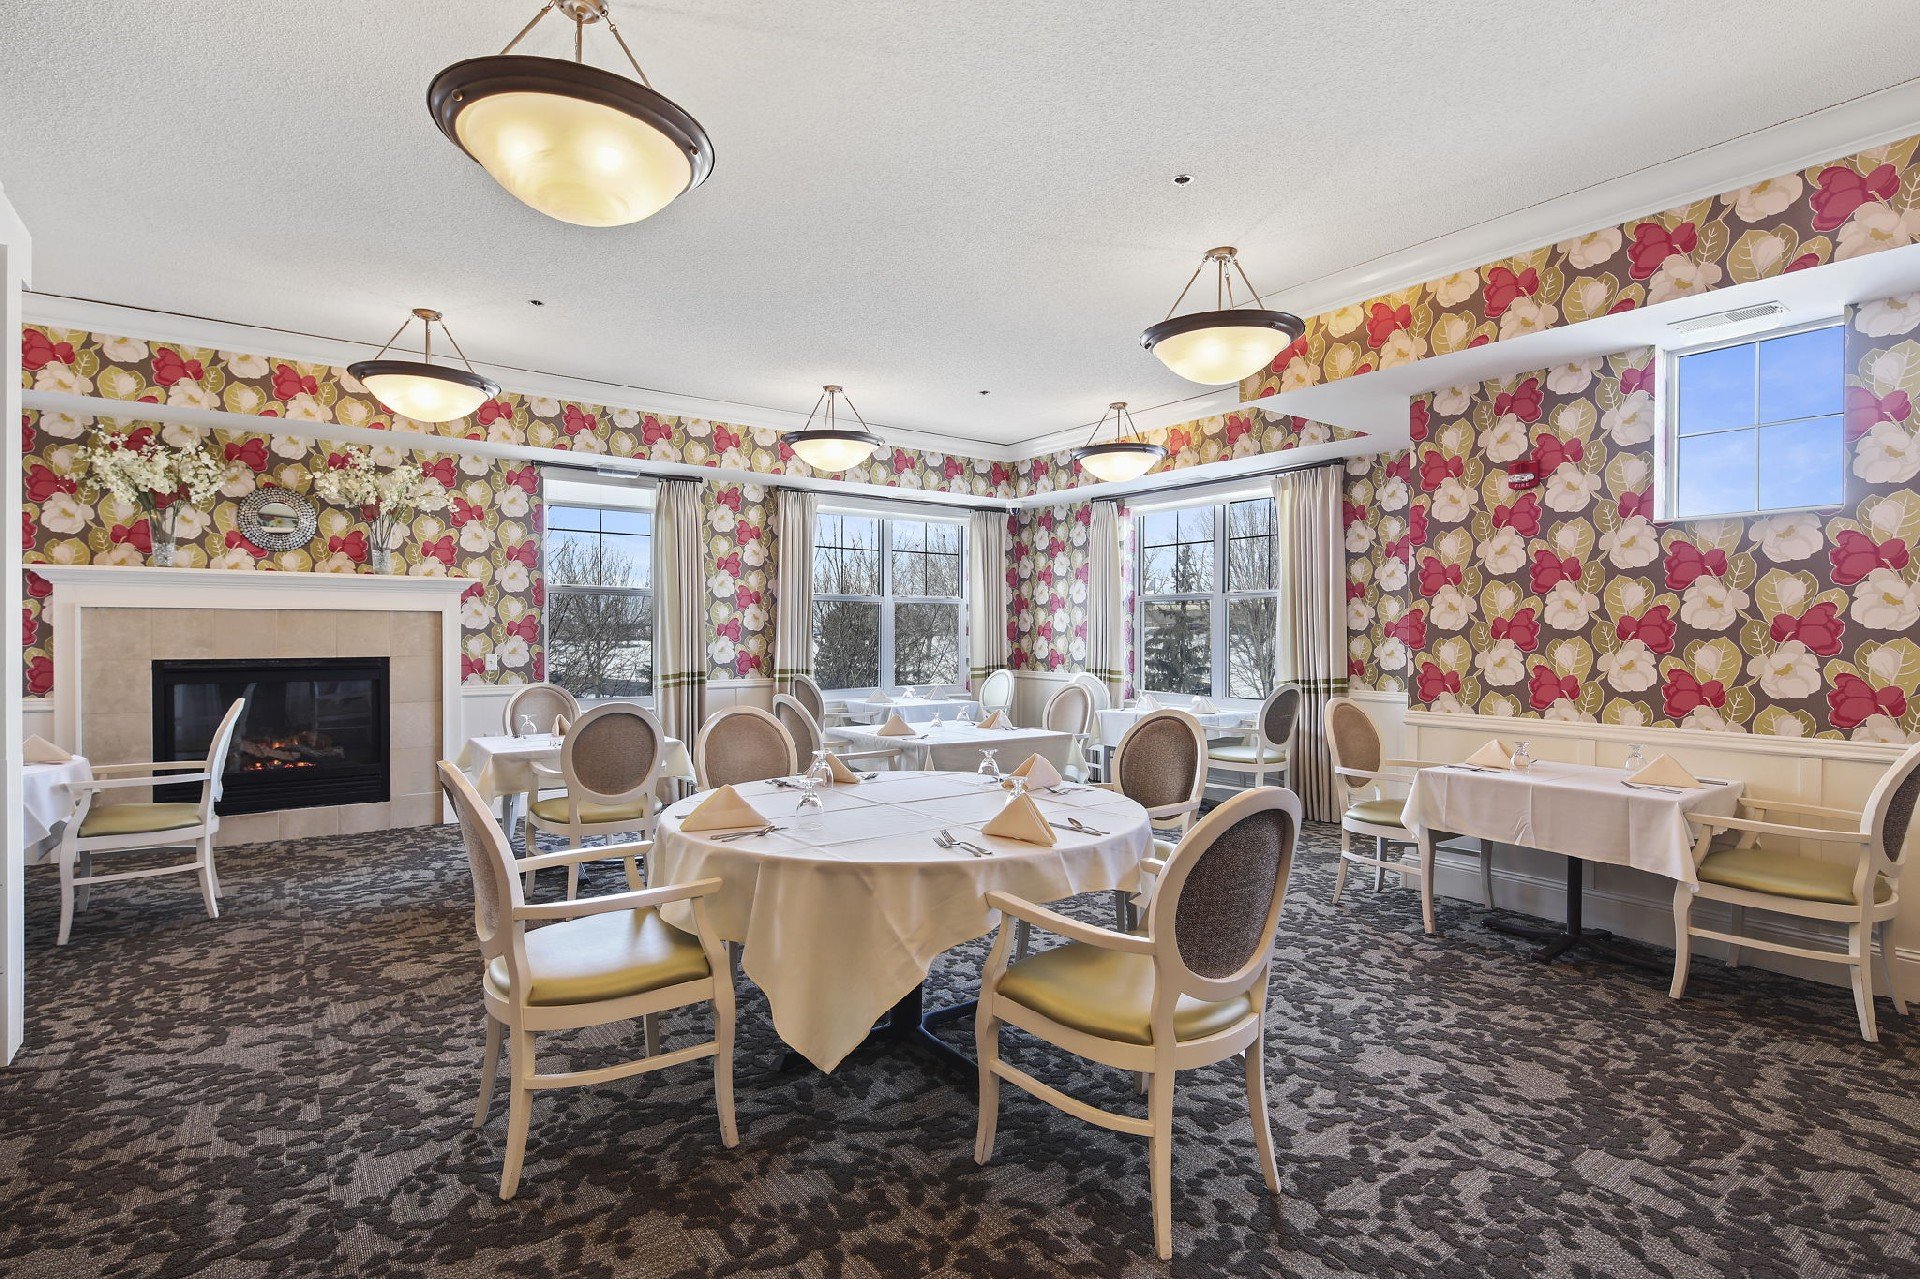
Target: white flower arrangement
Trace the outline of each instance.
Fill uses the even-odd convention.
[[[404,465],[393,468],[381,468],[368,448],[349,447],[343,451],[343,464],[315,473],[314,490],[322,499],[339,507],[358,508],[371,525],[372,545],[381,558],[390,550],[396,521],[420,508],[433,493],[435,482],[417,468]]]
[[[88,485],[91,490],[108,492],[122,504],[145,512],[154,532],[169,543],[173,541],[177,517],[181,510],[205,508],[220,493],[226,466],[198,443],[170,444],[154,434],[136,445],[130,437],[102,432],[92,445],[79,451],[77,460],[85,466]]]

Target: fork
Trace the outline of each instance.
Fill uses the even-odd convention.
[[[990,850],[975,844],[953,837],[949,831],[939,832],[947,838],[949,847],[957,847],[980,857],[990,857],[992,854]]]
[[[783,828],[770,823],[760,828],[734,832],[723,833],[712,837],[714,842],[731,842],[744,839],[753,838],[777,832]]]
[[[1682,788],[1657,784],[1638,782],[1622,779],[1621,784],[1629,788],[1654,790],[1669,793],[1680,793]]]
[[[951,850],[957,848],[974,856],[980,855],[969,846],[962,844],[945,831],[935,832],[933,839],[938,847]]]

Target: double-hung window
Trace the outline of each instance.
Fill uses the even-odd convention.
[[[547,665],[548,677],[580,698],[644,698],[653,693],[654,669],[652,567],[653,530],[651,510],[549,503],[545,511]]]
[[[1146,692],[1256,699],[1266,696],[1274,679],[1276,632],[1275,516],[1272,498],[1261,497],[1202,506],[1143,512],[1138,518],[1139,578],[1137,627],[1138,683]]]
[[[823,511],[816,516],[813,573],[812,655],[815,679],[827,689],[888,688],[901,685],[958,684],[964,680],[965,624],[964,589],[965,525],[955,521],[883,517],[857,512]]]
[[[1845,385],[1844,330],[1836,321],[1736,342],[1667,354],[1658,514],[1676,520],[1734,516],[1839,505],[1843,498],[1846,458],[1843,428]]]

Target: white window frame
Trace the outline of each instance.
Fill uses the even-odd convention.
[[[1654,395],[1656,414],[1654,487],[1656,523],[1675,523],[1717,519],[1744,519],[1802,512],[1833,511],[1843,506],[1846,481],[1847,451],[1844,445],[1845,411],[1845,361],[1843,356],[1841,410],[1843,447],[1834,464],[1841,474],[1842,500],[1830,503],[1761,508],[1703,516],[1681,516],[1677,512],[1680,393],[1679,361],[1684,358],[1735,347],[1755,347],[1764,342],[1822,329],[1845,327],[1844,316],[1834,316],[1719,340],[1657,350]],[[1753,428],[1756,451],[1759,446],[1759,427],[1811,419],[1785,419],[1760,423],[1757,418]],[[1756,375],[1755,394],[1760,393]]]
[[[957,620],[957,680],[936,687],[965,687],[969,662],[968,600],[967,596],[969,559],[973,553],[968,520],[934,512],[891,510],[883,511],[864,506],[821,505],[816,511],[816,520],[821,516],[851,517],[875,520],[878,524],[880,591],[879,595],[812,592],[813,603],[832,602],[870,603],[879,606],[879,685],[822,691],[829,694],[861,693],[902,686],[895,676],[895,605],[909,602],[956,605]],[[893,594],[893,528],[900,523],[953,525],[958,531],[960,595],[955,596],[905,595]],[[809,634],[809,663],[817,668],[812,650],[813,617],[806,620]]]
[[[1278,575],[1285,567],[1274,561],[1275,586],[1261,590],[1228,591],[1229,555],[1228,509],[1236,503],[1274,501],[1268,492],[1242,492],[1221,495],[1202,503],[1161,506],[1135,512],[1134,537],[1138,566],[1134,606],[1134,687],[1159,696],[1188,697],[1186,693],[1150,688],[1146,681],[1146,614],[1149,603],[1207,602],[1210,625],[1210,699],[1254,703],[1258,698],[1235,697],[1227,693],[1229,605],[1238,601],[1262,599],[1278,600]],[[1145,588],[1146,518],[1198,506],[1210,509],[1213,526],[1214,566],[1212,590],[1200,593],[1150,594]]]
[[[557,539],[552,536],[551,513],[556,508],[584,509],[655,514],[655,487],[602,482],[593,477],[568,476],[564,478],[542,477],[540,559],[545,598],[541,612],[541,630],[547,678],[553,676],[551,624],[556,610],[552,607],[555,595],[566,593],[648,594],[654,613],[654,672],[648,693],[636,699],[574,694],[584,707],[615,700],[636,701],[650,708],[655,705],[658,686],[658,596],[654,582],[657,554],[650,555],[646,588],[598,588],[556,583],[549,562]],[[650,520],[649,551],[657,549],[658,525]]]

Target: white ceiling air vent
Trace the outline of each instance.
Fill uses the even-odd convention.
[[[1781,303],[1768,301],[1721,312],[1712,313],[1672,322],[1668,327],[1676,333],[1690,333],[1749,322],[1787,314],[1789,309]]]

